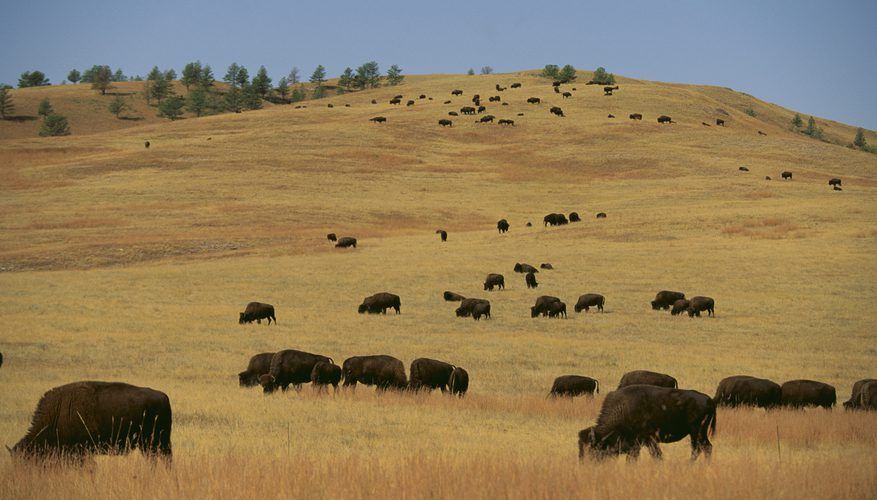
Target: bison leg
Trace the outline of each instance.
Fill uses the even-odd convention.
[[[701,452],[703,452],[706,461],[709,461],[711,457],[712,446],[707,436],[705,435],[701,435],[691,434],[691,447],[692,445],[691,461],[695,461],[697,459]]]
[[[663,456],[662,452],[660,448],[656,439],[650,439],[648,443],[646,444],[652,457],[657,460],[662,460]]]
[[[627,462],[634,462],[638,460],[640,454],[641,446],[638,444],[634,444],[628,449],[627,454]]]

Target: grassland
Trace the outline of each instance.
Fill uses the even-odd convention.
[[[28,467],[0,458],[0,498],[93,497],[553,497],[873,498],[877,487],[877,415],[845,412],[720,410],[712,464],[687,464],[688,444],[665,445],[665,462],[578,464],[575,432],[593,422],[603,397],[626,371],[639,368],[671,373],[683,386],[711,394],[721,377],[746,373],[774,379],[812,378],[834,384],[842,401],[856,379],[875,376],[877,319],[870,309],[877,298],[876,156],[813,140],[785,130],[793,112],[723,89],[621,79],[615,97],[581,84],[571,100],[555,97],[548,82],[525,74],[466,77],[448,75],[409,77],[403,86],[333,97],[298,110],[285,107],[61,138],[0,140],[0,348],[6,359],[0,374],[0,440],[11,445],[23,435],[38,397],[51,387],[78,379],[122,380],[167,391],[175,412],[173,468],[155,467],[137,456],[100,458],[80,469]],[[270,396],[237,387],[236,376],[252,353],[295,347],[340,359],[357,354],[388,353],[407,362],[424,355],[464,366],[472,378],[469,397],[462,400],[433,395],[378,395],[366,388],[319,397],[308,389]],[[525,88],[500,94],[510,106],[489,106],[490,114],[517,120],[514,128],[475,124],[461,116],[449,130],[435,123],[476,94],[494,95],[493,84],[521,81]],[[662,287],[716,297],[717,318],[691,320],[649,310],[648,301]],[[529,319],[528,308],[538,294],[559,295],[570,305],[586,291],[607,296],[606,311],[557,320]],[[601,381],[601,396],[570,401],[544,398],[554,377],[568,372],[593,376]],[[440,300],[444,289],[492,300],[493,320],[454,319],[453,306]],[[386,289],[402,296],[401,316],[360,317],[354,310],[362,297]],[[276,304],[278,325],[238,326],[237,313],[251,299]],[[511,272],[515,262],[551,262],[557,270],[541,272],[539,291],[526,291],[522,277]],[[541,228],[543,213],[576,210],[584,222],[560,228]],[[339,252],[324,241],[328,231],[360,238],[359,249]],[[480,283],[489,271],[506,275],[507,291],[484,293]],[[433,96],[408,108],[384,104],[396,94]],[[829,138],[853,137],[853,127],[820,121]],[[524,101],[534,95],[564,108],[566,119]],[[512,223],[510,234],[497,235],[494,221],[504,217]],[[659,127],[654,116],[669,114],[679,123]],[[826,180],[839,175],[844,191],[830,191]],[[763,180],[792,169],[794,181]],[[725,117],[727,128],[703,127],[715,117]],[[645,114],[643,123],[623,119],[632,111]],[[439,226],[450,232],[444,245],[434,233]],[[443,106],[453,87],[466,93]],[[377,114],[389,117],[383,126],[366,121]]]

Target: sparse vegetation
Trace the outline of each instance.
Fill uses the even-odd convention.
[[[354,79],[355,88],[363,89],[380,87],[381,77],[378,63],[374,61],[370,61],[358,67]]]
[[[281,102],[287,102],[287,98],[290,92],[290,89],[287,77],[281,77],[278,83],[276,90]]]
[[[185,86],[186,90],[189,91],[191,85],[195,85],[200,83],[203,69],[200,61],[186,63],[182,71],[181,83]]]
[[[160,107],[162,100],[170,95],[172,95],[173,91],[169,81],[165,78],[165,74],[160,71],[156,65],[148,75],[144,87],[144,94],[149,105],[151,99],[155,99]]]
[[[48,98],[44,98],[40,103],[38,107],[37,114],[40,116],[45,118],[47,116],[54,113],[54,110]]]
[[[743,110],[743,112],[747,115],[753,117],[757,117],[757,113],[752,107],[748,107]]]
[[[117,95],[113,99],[110,103],[108,108],[111,113],[118,119],[120,116],[127,108],[125,101],[122,97]]]
[[[63,136],[71,134],[67,120],[64,116],[52,113],[44,117],[43,123],[38,135],[45,137],[52,136]]]
[[[351,89],[354,83],[354,73],[351,67],[347,67],[344,71],[339,77],[338,84],[339,87],[349,90]]]
[[[128,78],[126,77],[121,69],[117,69],[113,74],[111,80],[113,82],[124,82],[128,80]]]
[[[490,66],[483,66],[480,71],[481,74],[484,75],[488,75],[493,73],[493,68]]]
[[[4,120],[11,116],[14,111],[14,106],[11,93],[8,87],[0,86],[0,119]]]
[[[224,81],[234,88],[239,88],[247,84],[249,80],[248,72],[245,67],[240,66],[236,63],[232,63],[229,67],[223,79]]]
[[[823,139],[823,132],[821,128],[817,126],[816,122],[813,116],[811,115],[808,120],[807,126],[803,133],[815,139]]]
[[[854,146],[861,149],[866,149],[867,143],[864,135],[864,131],[862,128],[858,128],[853,142]]]
[[[470,68],[467,72],[466,74],[469,76],[474,76],[475,74],[475,70],[472,68]]]
[[[796,113],[791,121],[791,129],[798,132],[803,125],[803,122],[801,117],[800,114]]]
[[[293,86],[300,83],[300,73],[299,69],[295,66],[293,66],[290,71],[288,77],[289,84]]]
[[[18,88],[23,88],[50,85],[49,79],[40,71],[27,71],[21,74],[18,83]]]

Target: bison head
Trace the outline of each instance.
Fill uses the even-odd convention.
[[[368,311],[368,306],[365,302],[358,307],[358,313],[362,314]]]
[[[538,316],[539,312],[538,312],[536,307],[534,306],[532,307],[531,308],[531,318],[535,318]]]
[[[596,425],[582,430],[579,434],[579,458],[584,459],[586,451],[591,459],[599,461],[629,451],[630,445],[623,440],[614,432],[610,432],[604,435],[596,429]]]
[[[275,377],[269,374],[264,374],[259,377],[259,383],[263,388],[264,393],[268,394],[273,392],[277,387],[275,383],[276,381]]]
[[[486,291],[492,288],[489,284],[488,282],[485,282],[483,286],[484,290]]]
[[[259,384],[259,380],[251,373],[246,371],[239,373],[239,385],[242,387],[251,387]]]
[[[520,263],[516,263],[514,267],[514,271],[519,273],[522,272],[522,266]]]
[[[660,306],[658,302],[654,300],[650,302],[653,310],[659,310],[660,308]]]
[[[468,315],[466,310],[465,308],[461,306],[455,310],[455,313],[457,317],[465,317]]]
[[[240,314],[239,312],[239,324],[243,324],[246,323],[246,318],[245,313],[241,312]]]

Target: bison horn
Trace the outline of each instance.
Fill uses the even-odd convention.
[[[5,445],[6,448],[10,455],[14,454],[13,453],[13,449],[11,448],[7,445]]]

